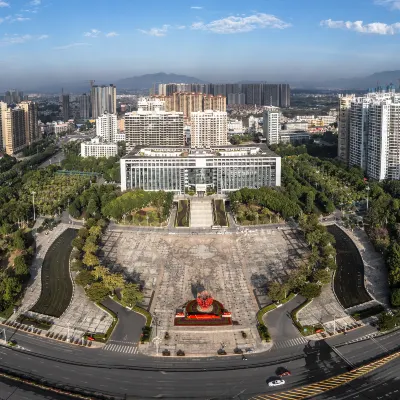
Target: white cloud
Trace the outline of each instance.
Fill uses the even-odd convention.
[[[200,10],[204,8],[200,6],[191,6],[191,9]]]
[[[11,19],[11,22],[20,22],[29,21],[30,19],[30,18],[18,16],[19,17],[17,17],[13,19]]]
[[[377,5],[381,5],[386,6],[392,9],[396,10],[400,10],[400,0],[375,0],[375,2]]]
[[[186,26],[184,25],[179,25],[181,26],[176,26],[176,29],[181,30],[186,29]]]
[[[144,34],[151,36],[161,37],[166,35],[170,26],[165,24],[160,28],[152,28],[149,30],[145,30],[139,29],[138,31]]]
[[[41,40],[46,39],[50,36],[46,35],[41,35],[37,36],[28,34],[23,35],[17,34],[6,34],[1,38],[0,39],[0,45],[6,45],[21,44],[34,40]]]
[[[105,35],[107,37],[115,37],[120,35],[118,33],[113,31],[114,32],[110,32]]]
[[[88,32],[85,32],[84,35],[86,37],[91,37],[95,38],[98,37],[101,32],[102,31],[100,31],[96,29],[92,29]]]
[[[377,22],[366,24],[363,23],[363,21],[335,21],[328,19],[320,22],[320,25],[323,26],[334,29],[343,29],[355,31],[360,33],[373,34],[388,35],[392,35],[400,33],[400,23],[388,24]]]
[[[0,7],[10,7],[10,4],[4,1],[0,0]]]
[[[209,31],[220,34],[231,34],[235,33],[248,32],[256,29],[269,28],[283,29],[291,26],[291,24],[287,23],[273,15],[261,13],[248,16],[247,17],[233,16],[209,22],[210,23],[197,22],[192,24],[191,28],[195,30],[202,30]]]
[[[88,46],[91,44],[87,43],[79,42],[77,43],[73,43],[66,45],[62,46],[54,47],[55,50],[62,50],[71,48],[75,47],[84,46]]]
[[[33,0],[29,3],[34,6],[39,6],[41,4],[41,0]]]

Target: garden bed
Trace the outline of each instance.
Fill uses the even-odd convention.
[[[188,200],[179,200],[178,205],[178,209],[176,219],[176,226],[179,227],[189,227],[189,213],[190,209],[189,202]]]
[[[223,227],[227,227],[228,225],[226,214],[224,201],[221,199],[215,199],[217,200],[213,200],[214,221],[214,225],[217,225]]]
[[[52,327],[53,323],[49,321],[24,315],[21,315],[17,318],[17,322],[27,325],[29,325],[42,330],[48,330]]]

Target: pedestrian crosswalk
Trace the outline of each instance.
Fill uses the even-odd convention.
[[[284,341],[276,341],[273,348],[279,349],[280,348],[287,348],[302,345],[310,341],[303,337],[298,337],[300,338],[296,338]]]
[[[106,344],[108,345],[104,346],[103,350],[108,351],[118,352],[122,353],[131,354],[137,354],[138,350],[139,349],[135,346],[130,346],[115,344]]]

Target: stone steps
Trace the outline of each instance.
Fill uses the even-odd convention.
[[[212,204],[211,200],[191,200],[190,205],[190,227],[211,227],[213,224],[213,217]]]

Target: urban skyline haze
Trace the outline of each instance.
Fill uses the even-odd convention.
[[[194,76],[205,81],[220,82],[247,80],[285,81],[322,80],[366,75],[379,71],[397,69],[400,57],[396,52],[400,30],[400,0],[394,0],[297,0],[255,0],[247,4],[237,0],[226,2],[177,0],[167,4],[159,0],[154,0],[150,8],[147,3],[121,0],[118,4],[94,0],[59,2],[44,0],[0,0],[0,44],[3,50],[1,91],[13,87],[31,89],[42,85],[95,79],[100,82],[113,81],[133,76],[163,71]]]

